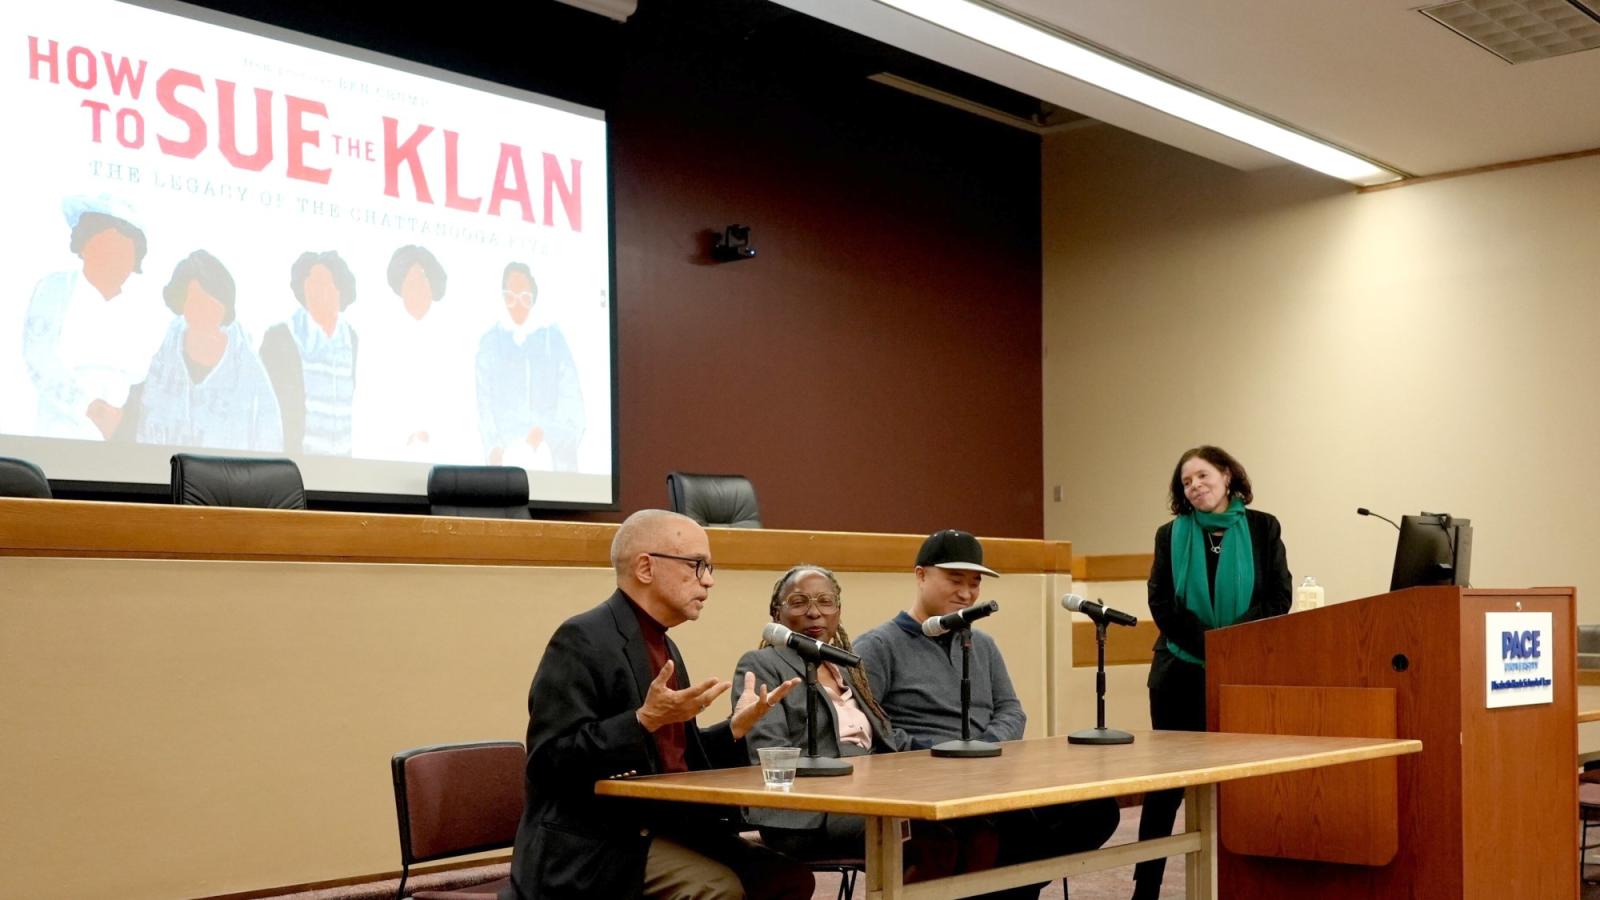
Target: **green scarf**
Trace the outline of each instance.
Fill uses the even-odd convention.
[[[1236,622],[1249,607],[1255,580],[1253,548],[1243,500],[1233,497],[1227,510],[1220,513],[1203,512],[1197,509],[1175,518],[1171,534],[1170,558],[1176,597],[1209,628],[1225,627]],[[1224,528],[1215,579],[1215,598],[1208,580],[1206,556],[1210,551],[1205,533]],[[1204,662],[1167,641],[1167,650],[1180,659],[1203,666]]]

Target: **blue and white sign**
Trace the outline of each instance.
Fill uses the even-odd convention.
[[[1486,614],[1486,686],[1487,708],[1493,708],[1553,702],[1553,653],[1552,640],[1553,614],[1549,612],[1490,612]]]

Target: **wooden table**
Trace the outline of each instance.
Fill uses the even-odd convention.
[[[1188,897],[1212,900],[1216,897],[1216,785],[1226,781],[1420,752],[1421,741],[1411,740],[1174,732],[1136,732],[1133,745],[1100,747],[1072,745],[1060,737],[1005,743],[1002,757],[985,759],[944,759],[919,751],[853,758],[854,772],[846,777],[797,779],[791,792],[765,791],[758,766],[598,782],[596,794],[651,799],[856,814],[867,817],[866,872],[868,900],[961,897],[1180,854],[1186,855]],[[911,885],[902,884],[901,827],[907,819],[946,820],[1170,788],[1185,788],[1186,829],[1178,834]]]

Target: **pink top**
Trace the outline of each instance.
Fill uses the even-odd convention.
[[[849,743],[870,750],[872,746],[873,731],[870,721],[858,704],[848,681],[833,663],[825,663],[842,688],[837,692],[824,682],[823,688],[833,705],[840,743]]]

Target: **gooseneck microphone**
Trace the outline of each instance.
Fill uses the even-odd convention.
[[[1135,627],[1138,621],[1136,617],[1106,606],[1098,602],[1088,600],[1080,595],[1068,593],[1061,598],[1061,606],[1070,611],[1081,612],[1097,623],[1114,624],[1127,627]]]
[[[846,667],[856,667],[861,665],[861,658],[857,655],[824,642],[796,632],[776,622],[766,624],[761,635],[770,644],[776,646],[786,646],[794,650],[807,660],[819,662],[827,662]]]
[[[1369,516],[1377,518],[1389,523],[1399,531],[1401,527],[1392,520],[1380,514],[1376,513],[1365,507],[1358,507],[1355,512],[1361,516]]]
[[[930,617],[923,622],[922,629],[927,637],[939,637],[949,632],[969,629],[974,621],[991,615],[998,611],[1000,605],[995,601],[987,601],[944,616]]]

